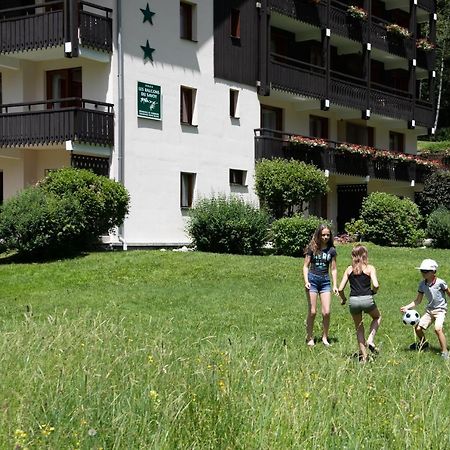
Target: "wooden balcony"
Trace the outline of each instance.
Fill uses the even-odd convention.
[[[414,58],[414,40],[409,37],[403,38],[387,32],[386,27],[390,22],[382,18],[373,15],[370,22],[362,20],[352,19],[347,12],[348,5],[337,0],[323,0],[317,4],[309,0],[268,0],[272,10],[300,21],[323,29],[330,28],[332,33],[360,42],[366,41],[371,43],[373,47],[395,55],[409,59]],[[428,11],[435,12],[434,0],[419,0],[419,6]],[[431,56],[421,58],[419,66],[431,70],[430,60]]]
[[[327,140],[325,147],[312,147],[308,145],[292,144],[291,139],[294,134],[266,129],[255,129],[255,160],[278,158],[293,159],[316,165],[320,170],[327,170],[332,174],[337,174],[364,177],[370,176],[371,178],[389,180],[422,183],[431,172],[432,168],[424,166],[413,161],[402,161],[386,158],[389,154],[396,155],[394,152],[382,151],[383,157],[344,152],[339,148],[344,143]]]
[[[417,125],[429,128],[433,126],[434,112],[431,103],[417,100],[414,102],[412,97],[408,92],[400,91],[385,85],[371,83],[369,90],[364,80],[334,71],[330,71],[329,82],[327,86],[327,73],[325,68],[314,65],[280,55],[271,53],[269,62],[268,75],[272,88],[313,98],[322,99],[328,98],[333,103],[343,106],[361,110],[370,109],[373,113],[392,118],[409,121],[414,119]]]
[[[113,105],[79,98],[68,98],[48,101],[26,103],[6,104],[0,105],[0,147],[17,147],[41,145],[60,144],[70,140],[76,142],[94,145],[113,146],[114,142],[114,118]]]
[[[71,46],[70,56],[78,56],[78,46],[88,47],[95,50],[112,53],[112,26],[111,9],[96,5],[85,1],[66,0],[43,2],[38,5],[6,9],[0,10],[0,54],[4,54],[44,49],[63,45],[70,42]]]

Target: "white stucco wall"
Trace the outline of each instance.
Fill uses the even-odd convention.
[[[180,172],[196,173],[196,198],[218,193],[230,193],[229,168],[246,170],[248,187],[240,189],[244,197],[252,200],[254,161],[254,129],[259,127],[259,104],[255,89],[214,79],[213,54],[213,2],[206,0],[197,2],[197,42],[182,40],[179,36],[179,3],[160,0],[151,2],[150,9],[154,12],[153,25],[143,21],[140,5],[127,6],[123,8],[124,63],[125,133],[124,163],[125,167],[124,182],[131,195],[131,212],[124,226],[125,238],[130,244],[186,243],[188,239],[184,231],[186,222],[185,213],[180,207]],[[138,81],[159,85],[162,91],[162,121],[138,118],[136,114],[136,93]],[[197,128],[180,124],[180,85],[196,89]],[[237,120],[229,117],[229,88],[239,89],[241,118]],[[147,40],[154,50],[153,61],[144,61],[140,45],[145,45]],[[118,163],[115,159],[114,167],[117,172]]]

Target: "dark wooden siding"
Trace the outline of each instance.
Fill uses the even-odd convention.
[[[258,75],[258,10],[256,7],[256,2],[252,0],[214,0],[214,69],[215,77],[246,84],[251,86],[255,86]],[[231,27],[230,18],[232,9],[236,9],[240,11],[241,35],[240,39],[231,38]]]

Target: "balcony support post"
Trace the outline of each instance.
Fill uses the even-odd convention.
[[[65,55],[68,57],[77,57],[79,54],[79,40],[78,35],[79,23],[78,4],[77,0],[64,0],[64,16],[65,50]]]
[[[436,16],[434,13],[429,15],[429,35],[428,37],[431,42],[436,43]]]
[[[330,104],[326,105],[326,102],[327,99],[329,104],[330,94],[329,95],[330,86],[330,53],[330,35],[331,33],[329,28],[324,28],[326,29],[322,29],[321,37],[322,43],[322,59],[325,66],[325,98],[321,100],[324,105],[323,109],[328,109]]]
[[[258,77],[257,84],[258,94],[265,96],[270,95],[269,66],[270,32],[270,12],[267,4],[267,0],[263,0],[259,2],[258,15],[258,27],[259,31],[258,48],[259,52]]]

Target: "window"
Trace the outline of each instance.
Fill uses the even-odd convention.
[[[244,186],[246,185],[246,181],[247,171],[236,169],[230,169],[229,172],[229,183],[233,185],[239,185]]]
[[[181,172],[181,178],[180,201],[180,206],[183,208],[188,208],[192,207],[193,202],[195,185],[196,177],[196,173],[191,173]]]
[[[271,129],[272,130],[282,130],[282,110],[283,109],[264,105],[261,105],[261,128]]]
[[[229,109],[230,117],[235,118],[239,118],[239,110],[238,105],[239,105],[238,101],[239,99],[239,91],[234,89],[230,89],[229,93],[230,111]]]
[[[2,75],[0,72],[0,105],[3,104],[2,95]]]
[[[180,2],[180,38],[192,41],[196,39],[195,21],[196,17],[195,12],[195,5],[190,3]]]
[[[192,125],[196,125],[196,121],[194,117],[195,110],[196,90],[192,88],[181,86],[180,95],[180,122],[183,124]]]
[[[309,132],[310,136],[323,139],[329,139],[328,130],[328,118],[310,115],[309,124]]]
[[[3,172],[0,172],[0,204],[2,204],[4,199],[3,184]]]
[[[80,66],[76,68],[73,68],[49,71],[46,72],[47,100],[72,98],[73,97],[82,99],[82,70]],[[56,109],[64,107],[79,106],[80,102],[75,101],[65,102],[48,103],[48,107],[52,109]]]
[[[392,151],[400,152],[404,152],[404,134],[390,131],[389,136],[389,149]]]
[[[369,127],[358,125],[351,123],[347,123],[346,136],[346,141],[350,143],[369,146],[374,147],[374,131],[373,127]]]
[[[230,34],[232,38],[240,39],[240,11],[236,9],[231,9],[231,16],[230,20],[231,26]]]

